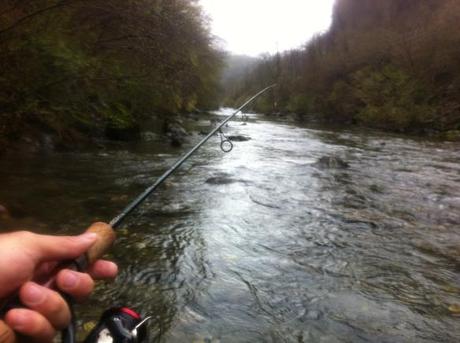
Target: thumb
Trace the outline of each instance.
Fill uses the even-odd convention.
[[[12,329],[7,326],[4,322],[0,320],[0,343],[13,343],[17,342],[16,336]]]
[[[37,261],[42,262],[62,260],[73,259],[83,254],[94,244],[97,239],[97,235],[93,233],[85,233],[78,236],[57,236],[45,235],[31,234],[31,238],[29,242],[26,242],[26,248]]]

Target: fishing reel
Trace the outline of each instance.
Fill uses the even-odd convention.
[[[138,343],[145,342],[147,338],[147,321],[152,317],[148,317],[144,319],[136,312],[126,307],[120,308],[113,308],[104,312],[97,326],[93,329],[83,343]]]

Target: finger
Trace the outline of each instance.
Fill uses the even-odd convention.
[[[59,289],[64,292],[70,295],[79,302],[85,299],[90,295],[94,288],[94,281],[89,275],[85,273],[81,273],[69,270],[63,270],[58,273],[56,280],[56,283]]]
[[[52,326],[57,329],[62,329],[68,326],[71,319],[71,314],[68,306],[66,302],[59,293],[50,289],[38,285],[32,282],[27,283],[21,287],[19,294],[22,303],[30,309],[42,314]]]
[[[0,320],[0,343],[14,343],[18,341],[14,332],[11,328],[6,325],[6,323]]]
[[[34,342],[47,343],[51,343],[56,333],[56,331],[51,324],[44,316],[32,310],[26,309],[13,309],[8,312],[5,317],[5,323],[18,333],[32,338],[28,341]]]
[[[118,273],[118,266],[114,263],[110,261],[102,260],[98,260],[89,268],[87,272],[92,278],[97,280],[108,279],[114,279]]]
[[[93,233],[87,233],[77,236],[60,236],[40,235],[31,233],[28,240],[23,243],[25,250],[39,262],[73,259],[83,254],[95,243],[97,236]]]

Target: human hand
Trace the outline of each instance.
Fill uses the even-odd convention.
[[[5,327],[5,323],[16,332],[28,337],[28,342],[51,342],[57,331],[63,329],[69,324],[71,316],[68,305],[58,292],[37,284],[35,280],[51,277],[50,273],[60,262],[74,259],[83,254],[95,243],[97,236],[92,233],[86,233],[80,236],[66,237],[51,236],[34,234],[30,232],[22,231],[0,235],[0,299],[10,296],[14,291],[19,290],[19,297],[25,308],[10,310],[5,316],[3,324],[0,320],[0,342],[2,342],[2,326]],[[81,273],[70,270],[61,270],[56,276],[55,283],[58,289],[78,300],[82,300],[90,294],[94,287],[94,279],[101,279],[114,278],[117,273],[117,266],[112,262],[100,260],[93,264],[86,273]]]

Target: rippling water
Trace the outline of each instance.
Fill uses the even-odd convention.
[[[460,303],[460,145],[409,139],[377,133],[308,129],[285,122],[267,121],[253,114],[249,123],[233,122],[226,130],[227,134],[248,136],[252,140],[236,143],[233,153],[222,154],[217,139],[206,146],[132,217],[121,231],[112,256],[121,266],[121,273],[115,283],[100,285],[92,302],[80,309],[81,322],[95,319],[102,309],[114,304],[129,304],[155,317],[150,326],[151,341],[175,342],[457,342],[460,335],[460,319],[449,312],[449,306]],[[73,153],[11,158],[0,162],[2,185],[0,198],[21,208],[23,224],[32,223],[41,232],[78,232],[87,224],[97,219],[109,220],[139,191],[173,163],[182,150],[174,150],[153,140],[123,148],[113,147],[102,153]],[[337,168],[316,163],[324,156],[347,161],[349,168]]]

